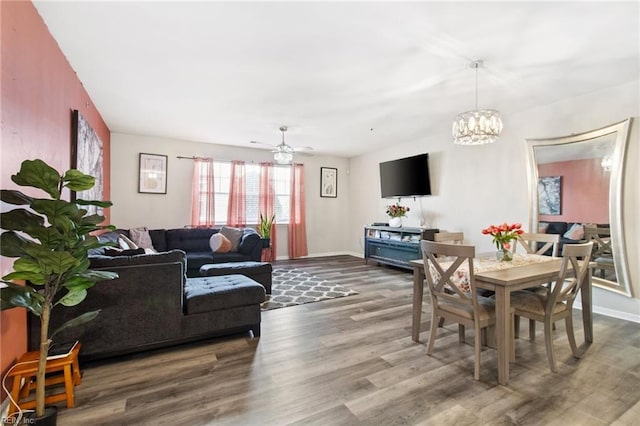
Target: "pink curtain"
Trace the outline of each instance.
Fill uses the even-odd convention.
[[[261,163],[260,166],[259,203],[259,213],[266,217],[271,217],[275,212],[275,196],[274,173],[274,168],[273,163]],[[277,252],[276,241],[276,225],[274,220],[271,229],[271,248],[268,250],[263,250],[262,257],[262,261],[269,262],[275,261]]]
[[[227,215],[227,225],[234,227],[246,227],[246,174],[245,163],[242,161],[232,161],[231,166],[231,173],[230,184],[229,201]]]
[[[288,230],[288,246],[289,258],[294,259],[308,255],[306,232],[305,204],[304,177],[304,168],[302,164],[292,164],[291,169],[290,215]]]
[[[214,209],[214,189],[213,158],[204,158],[196,157],[194,161],[192,184],[191,221],[191,225],[195,227],[211,227],[215,224]]]

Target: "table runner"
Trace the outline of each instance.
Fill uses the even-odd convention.
[[[515,253],[512,261],[498,261],[496,257],[484,256],[473,259],[474,267],[474,273],[493,271],[555,260],[556,258],[549,256],[530,254]],[[459,288],[466,293],[470,293],[468,263],[464,262],[451,276],[451,281]],[[450,267],[453,261],[445,258],[439,263],[445,271]],[[431,263],[429,265],[430,270],[434,278],[438,279],[440,275]]]

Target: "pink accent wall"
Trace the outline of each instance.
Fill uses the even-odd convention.
[[[539,221],[560,221],[586,223],[609,223],[609,188],[610,172],[606,172],[601,166],[599,159],[586,159],[544,164],[538,166],[539,176],[561,176],[561,215],[539,215]]]
[[[110,131],[81,83],[35,8],[30,1],[0,1],[1,40],[2,44],[1,59],[1,137],[0,184],[3,189],[17,188],[9,178],[17,172],[23,160],[41,158],[59,171],[66,171],[71,166],[71,113],[73,109],[78,109],[102,139],[104,151],[104,199],[110,199]],[[26,315],[24,309],[12,309],[0,312],[0,366],[3,375],[11,364],[26,350]],[[10,272],[14,259],[0,257],[0,273],[4,275]],[[1,206],[8,210],[11,206]]]

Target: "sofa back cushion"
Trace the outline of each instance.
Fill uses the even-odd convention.
[[[175,249],[179,249],[188,252],[212,252],[208,242],[212,234],[219,232],[217,229],[209,228],[181,228],[177,229],[170,229],[166,231],[166,244],[168,250]]]
[[[567,230],[567,222],[553,221],[549,221],[551,222],[547,222],[548,226],[546,232],[548,234],[560,234],[560,235],[564,234]]]

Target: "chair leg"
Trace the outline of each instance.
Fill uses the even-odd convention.
[[[520,316],[516,315],[514,317],[514,338],[517,339],[519,338],[520,320]]]
[[[480,380],[480,365],[481,343],[481,330],[477,322],[474,325],[475,334],[474,332],[474,380]]]
[[[552,341],[552,322],[550,317],[546,317],[544,322],[544,326],[545,342],[548,360],[551,371],[555,373],[557,370]]]
[[[459,324],[458,327],[459,343],[465,343],[465,326],[461,324]]]
[[[432,318],[431,322],[429,338],[427,350],[427,355],[431,355],[433,351],[434,343],[436,338],[436,334],[438,326],[438,316],[434,313],[432,313]]]
[[[442,328],[444,326],[445,318],[443,317],[441,317],[438,323],[438,327]]]
[[[536,324],[535,320],[531,319],[529,321],[529,336],[531,341],[534,341],[535,339],[536,328]]]
[[[515,336],[516,332],[515,325],[515,317],[512,313],[512,317],[511,320],[512,326],[510,330],[511,334],[510,339],[511,347],[510,360],[511,362],[515,362]]]
[[[567,335],[573,356],[576,358],[580,357],[576,343],[573,326],[572,315],[570,311],[569,314],[565,319],[565,324]]]

